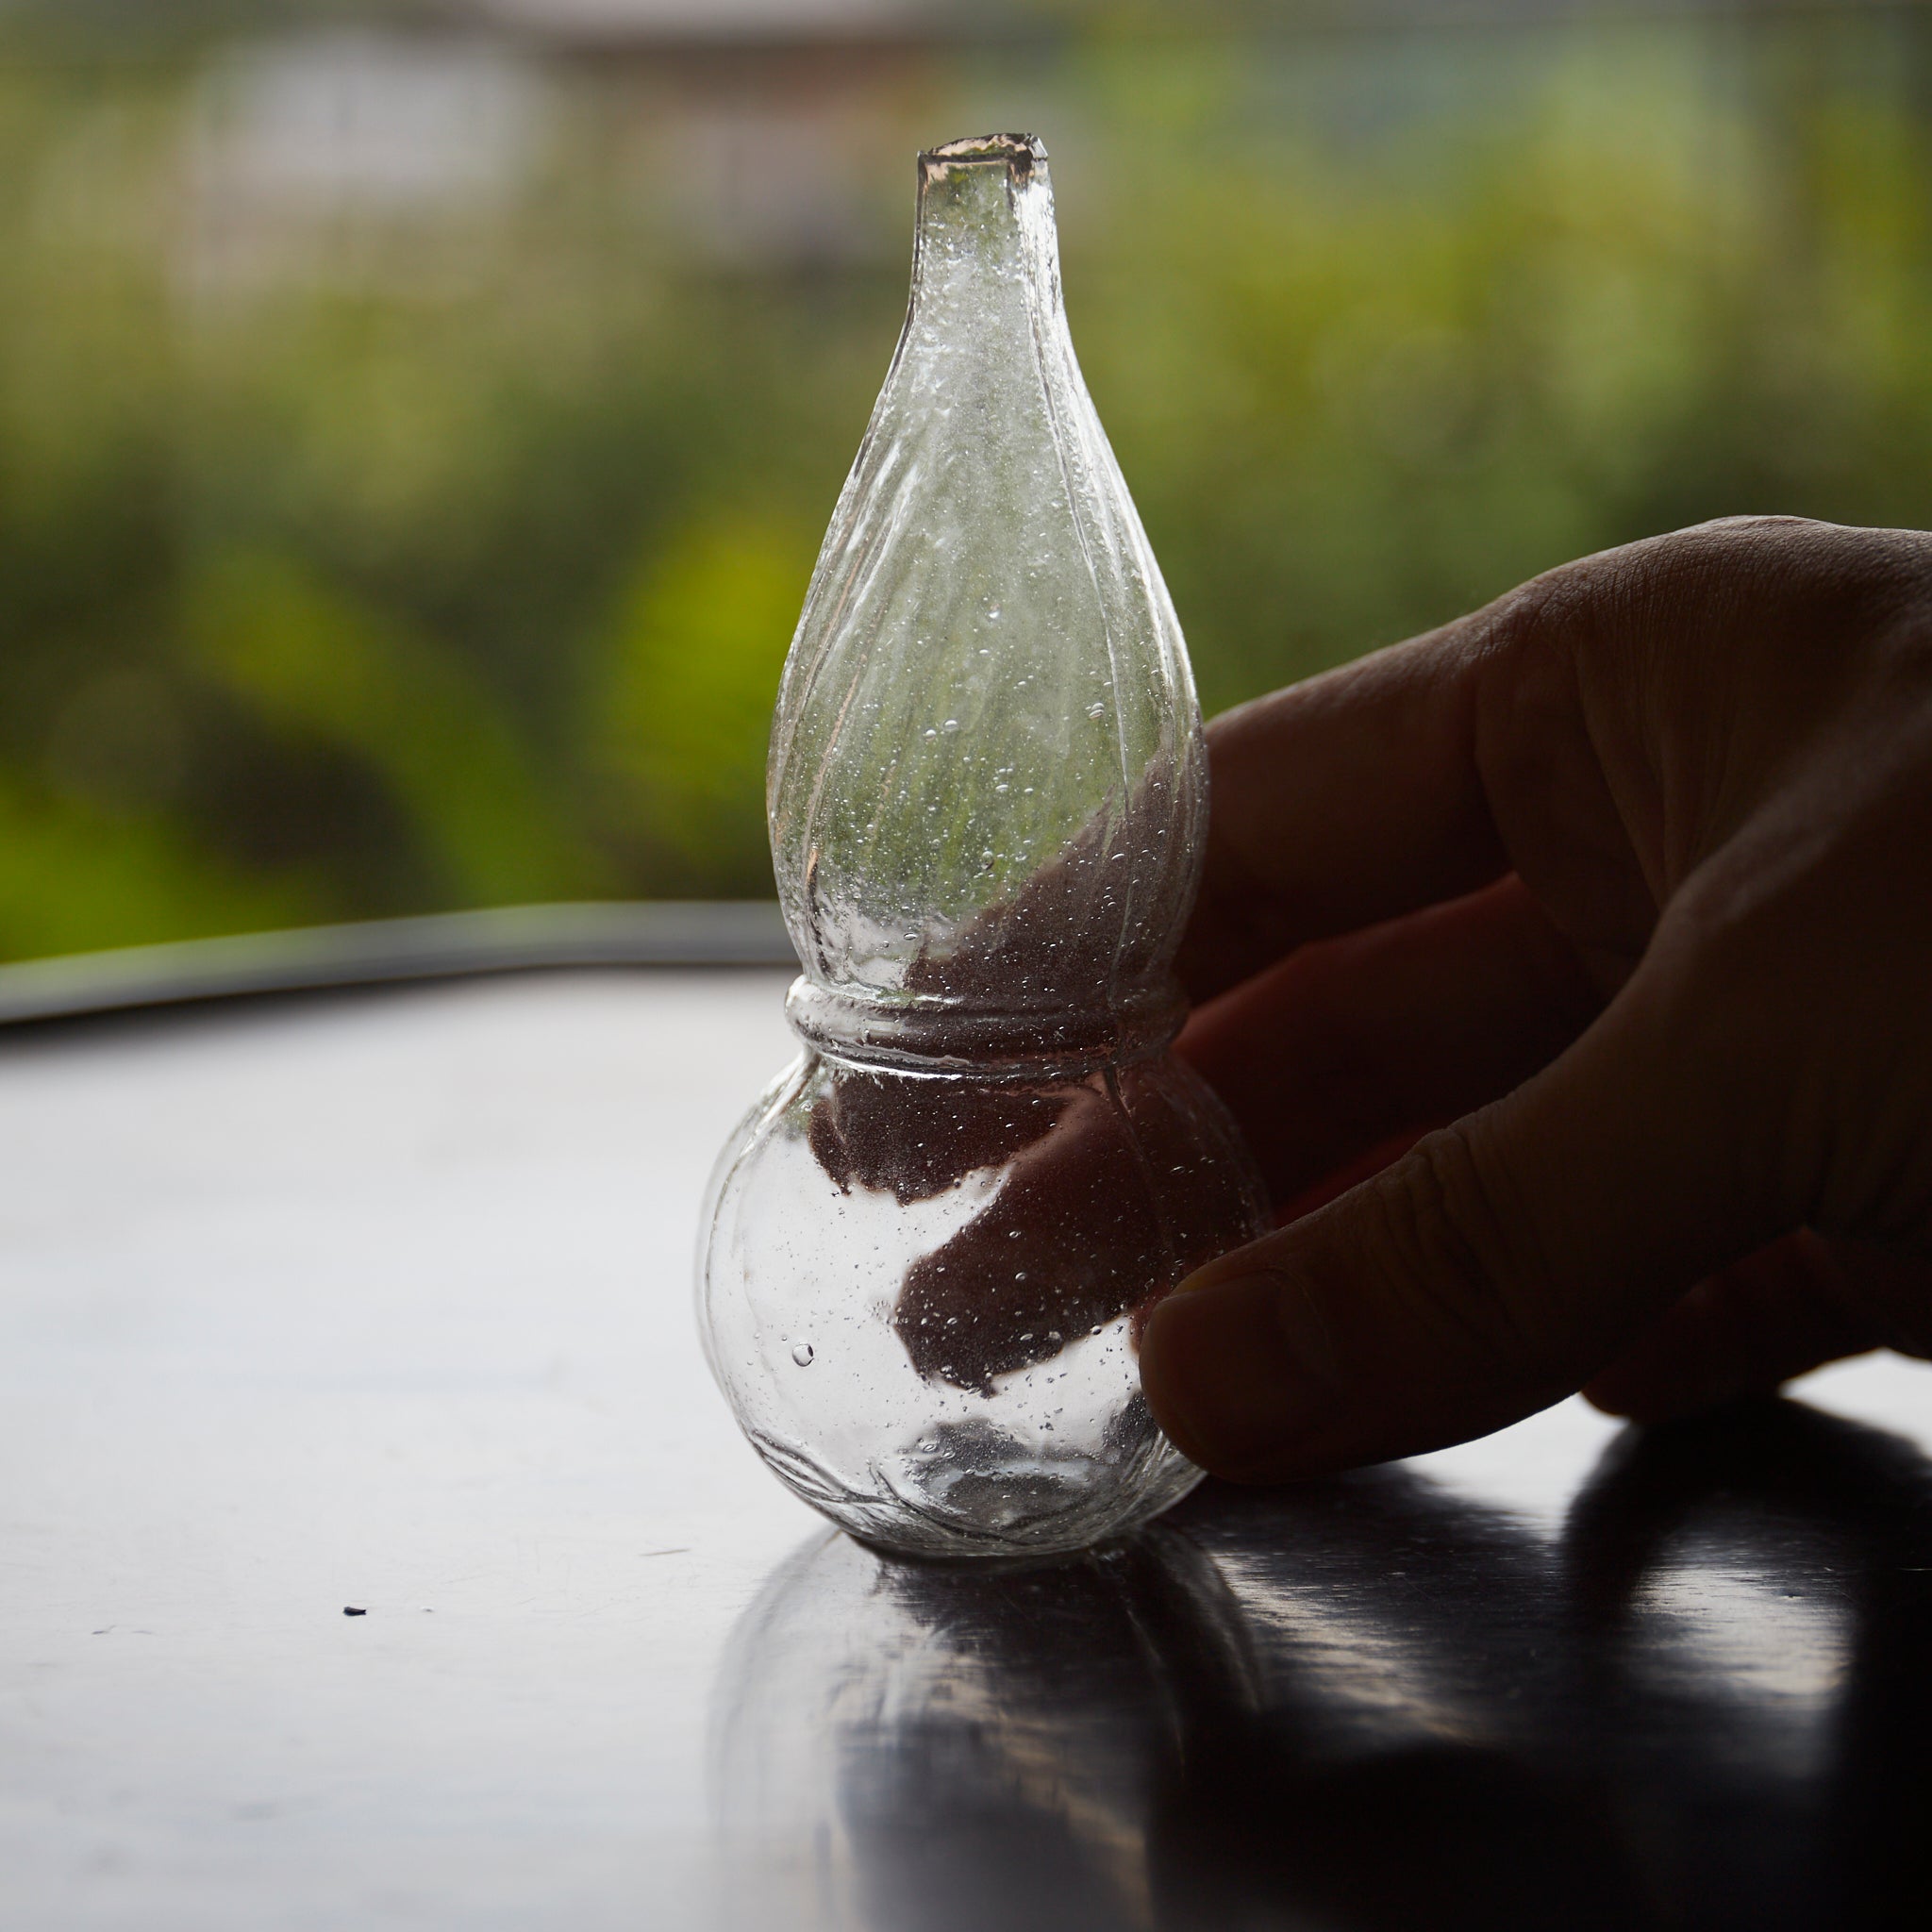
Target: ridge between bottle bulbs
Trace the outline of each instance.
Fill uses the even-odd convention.
[[[1104,1013],[991,1013],[923,1000],[895,1005],[836,991],[801,975],[787,992],[787,1021],[808,1046],[836,1059],[939,1074],[970,1074],[989,1079],[1078,1076],[1108,1063],[1128,1063],[1162,1052],[1178,1033],[1189,1009],[1185,997],[1173,982],[1129,996]]]

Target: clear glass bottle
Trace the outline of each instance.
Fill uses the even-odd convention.
[[[1171,965],[1197,885],[1207,795],[1198,712],[1180,631],[1146,538],[1081,378],[1064,320],[1046,154],[1030,136],[957,142],[922,156],[911,303],[891,370],[828,529],[785,670],[773,733],[767,798],[780,900],[804,968],[787,1006],[806,1050],[758,1103],[724,1153],[712,1182],[699,1262],[700,1321],[712,1370],[758,1453],[793,1490],[863,1541],[941,1557],[1068,1550],[1132,1526],[1180,1497],[1198,1476],[1161,1434],[1140,1394],[1136,1350],[1145,1314],[1185,1273],[1262,1229],[1261,1190],[1231,1123],[1205,1085],[1166,1050],[1185,1011]]]

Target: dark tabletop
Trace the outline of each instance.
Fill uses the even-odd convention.
[[[0,1915],[10,1927],[267,1932],[289,1928],[873,1928],[878,1932],[1023,1932],[1023,1928],[1847,1927],[1932,1921],[1932,1374],[1890,1360],[1827,1371],[1786,1401],[1674,1429],[1627,1433],[1572,1403],[1465,1450],[1272,1494],[1209,1486],[1134,1542],[1052,1567],[933,1567],[885,1560],[833,1534],[763,1473],[704,1374],[690,1315],[690,1258],[705,1172],[735,1118],[791,1053],[773,972],[533,975],[39,1027],[0,1038]]]

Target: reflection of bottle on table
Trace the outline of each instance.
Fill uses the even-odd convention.
[[[1107,1552],[1035,1565],[910,1565],[883,1559],[842,1538],[820,1538],[782,1565],[734,1630],[721,1665],[712,1712],[711,1797],[733,1924],[940,1932],[944,1928],[1117,1928],[1151,1925],[1149,1852],[1158,1836],[1155,1813],[1176,1773],[1184,1728],[1174,1681],[1176,1667],[1226,1683],[1223,1701],[1246,1702],[1236,1607],[1213,1566],[1183,1537],[1158,1526]]]

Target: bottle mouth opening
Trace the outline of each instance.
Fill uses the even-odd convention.
[[[1003,165],[1018,181],[1029,178],[1035,167],[1046,165],[1047,152],[1038,136],[1025,133],[998,133],[958,139],[921,153],[918,163],[923,180],[938,180],[959,168]]]

